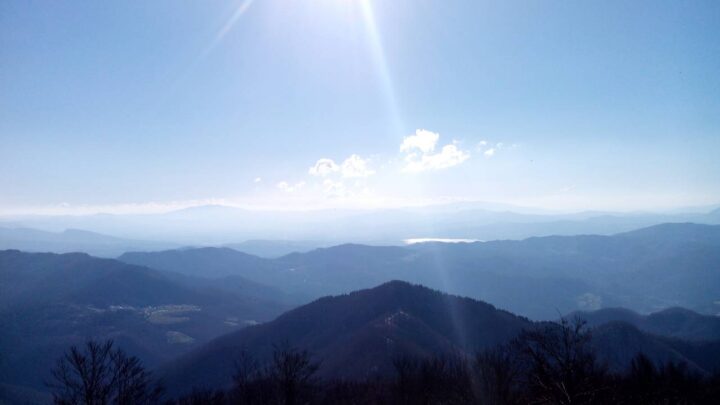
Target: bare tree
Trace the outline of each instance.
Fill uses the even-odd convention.
[[[319,364],[312,361],[308,351],[292,347],[285,343],[279,346],[276,346],[273,354],[273,358],[268,370],[268,375],[276,386],[281,398],[281,402],[286,405],[296,405],[304,398],[309,396],[314,382],[314,375],[319,368]]]
[[[506,405],[519,403],[518,392],[523,369],[515,352],[508,346],[499,346],[495,348],[489,349],[476,355],[474,367],[475,375],[474,386],[476,393],[476,397],[479,398],[481,403],[492,405]]]
[[[274,402],[274,389],[265,369],[261,368],[257,360],[247,352],[243,350],[238,356],[235,361],[235,373],[233,377],[234,386],[231,394],[231,398],[234,403],[249,405],[256,404],[270,404]]]
[[[120,349],[113,349],[113,342],[109,340],[102,343],[90,340],[81,349],[74,345],[58,360],[56,366],[51,370],[52,381],[47,384],[53,391],[53,396],[55,404],[70,405],[103,405],[114,404],[118,405],[141,404],[157,403],[163,390],[157,385],[153,385],[150,374],[136,357],[128,356]]]
[[[591,335],[584,321],[579,318],[569,321],[563,318],[559,323],[552,323],[536,329],[522,332],[513,345],[529,369],[527,373],[527,384],[531,390],[530,394],[534,403],[571,404],[591,403],[597,400],[603,390],[605,372],[604,368],[600,367],[590,346]]]
[[[114,403],[121,405],[136,405],[156,403],[162,395],[163,388],[152,381],[151,373],[145,370],[141,362],[137,357],[131,356],[127,356],[123,351],[118,349],[111,353],[112,363],[115,375],[115,398]]]

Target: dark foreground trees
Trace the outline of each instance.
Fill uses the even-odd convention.
[[[223,392],[196,392],[182,399],[178,404],[259,404],[266,405],[311,404],[354,405],[358,404],[457,405],[474,404],[489,405],[540,404],[720,404],[720,379],[694,374],[681,364],[657,365],[645,356],[639,355],[625,373],[615,374],[608,372],[598,360],[590,344],[590,332],[581,320],[563,321],[557,323],[547,323],[522,333],[511,342],[479,353],[471,358],[463,354],[424,358],[399,357],[394,360],[395,375],[361,381],[337,381],[319,380],[314,377],[317,367],[308,352],[285,345],[277,348],[267,364],[262,366],[246,352],[237,358],[233,389]]]
[[[70,405],[111,405],[153,404],[158,402],[162,393],[161,387],[153,382],[150,374],[142,365],[139,359],[128,355],[121,350],[115,348],[112,341],[99,342],[90,340],[81,347],[72,346],[59,360],[51,372],[52,378],[47,384],[52,390],[55,404]]]
[[[548,323],[536,329],[524,331],[511,344],[511,350],[515,352],[512,361],[519,362],[518,367],[522,369],[521,380],[527,391],[526,396],[537,403],[564,405],[598,403],[604,402],[609,388],[607,371],[599,364],[595,354],[590,345],[591,335],[583,320],[578,318],[571,321],[563,318],[560,323]]]
[[[311,402],[315,395],[315,391],[319,384],[314,375],[319,367],[319,363],[313,361],[308,351],[290,346],[287,342],[275,347],[270,363],[264,367],[260,367],[257,361],[248,353],[242,353],[236,361],[236,373],[234,377],[234,386],[229,399],[239,404],[273,404],[292,405],[305,404]]]
[[[557,323],[545,323],[532,330],[525,331],[509,343],[469,356],[462,353],[450,356],[417,358],[399,357],[394,360],[394,374],[360,381],[321,380],[315,376],[319,366],[309,352],[285,344],[278,346],[265,362],[260,362],[249,353],[243,353],[236,358],[236,369],[233,385],[226,390],[207,391],[197,390],[184,397],[167,402],[185,405],[238,405],[367,404],[460,405],[471,404],[494,405],[536,404],[720,404],[720,378],[695,374],[682,364],[657,364],[644,355],[638,355],[624,373],[611,373],[599,362],[592,348],[590,332],[582,321],[562,321]],[[111,343],[88,342],[84,347],[71,349],[58,363],[53,372],[56,404],[146,404],[158,401],[159,392],[136,358],[126,356],[122,351],[113,348]]]

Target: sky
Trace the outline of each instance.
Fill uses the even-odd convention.
[[[223,204],[255,208],[375,208],[463,201],[489,201],[561,210],[658,210],[720,203],[720,1],[607,1],[268,0],[198,1],[150,1],[0,1],[0,214],[33,213],[153,212],[204,204]]]

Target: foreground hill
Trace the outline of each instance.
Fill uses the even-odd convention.
[[[373,288],[333,297],[326,297],[288,312],[271,322],[247,328],[221,337],[164,366],[160,372],[172,393],[186,392],[193,387],[224,388],[230,383],[236,362],[243,352],[249,353],[262,363],[268,360],[274,348],[285,343],[310,351],[321,364],[317,375],[323,378],[361,379],[393,375],[393,360],[405,356],[419,358],[454,354],[467,355],[506,343],[518,335],[521,330],[544,326],[479,301],[445,294],[421,286],[394,281]],[[628,368],[632,359],[639,353],[644,353],[659,364],[670,361],[685,363],[692,371],[707,374],[720,367],[720,340],[693,342],[647,333],[626,322],[612,321],[594,327],[592,345],[597,349],[598,357],[612,370],[622,372]]]
[[[362,288],[367,288],[395,279],[418,283],[452,293],[480,299],[535,319],[555,319],[558,311],[565,313],[577,310],[593,310],[606,307],[624,307],[645,313],[678,306],[700,310],[706,313],[719,313],[720,308],[716,303],[720,293],[720,226],[675,223],[660,225],[611,236],[590,235],[537,237],[518,241],[497,241],[453,244],[427,243],[403,247],[348,244],[287,255],[273,260],[260,258],[227,249],[210,248],[127,254],[119,258],[132,263],[199,276],[238,275],[262,284],[271,285],[292,294],[305,294],[312,297],[345,293]]]
[[[357,378],[389,374],[392,370],[392,360],[401,355],[425,356],[435,354],[463,353],[490,347],[505,342],[530,325],[530,321],[482,302],[450,295],[395,280],[375,288],[333,297],[326,297],[286,313],[270,323],[247,328],[217,339],[165,367],[165,379],[173,391],[194,386],[221,387],[228,383],[234,371],[234,361],[243,349],[261,359],[267,359],[276,345],[286,342],[312,351],[322,363],[319,373],[325,377],[340,377]]]
[[[115,339],[118,344],[150,365],[165,361],[215,337],[246,325],[267,320],[287,309],[286,305],[275,301],[271,295],[252,294],[253,283],[234,291],[213,287],[204,280],[173,275],[109,259],[101,259],[78,253],[68,254],[30,253],[11,250],[0,252],[0,311],[2,359],[0,363],[0,382],[39,387],[54,361],[69,345],[80,343],[90,337]]]

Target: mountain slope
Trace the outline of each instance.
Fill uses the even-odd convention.
[[[150,365],[165,361],[215,337],[252,323],[267,320],[289,307],[268,297],[264,298],[212,287],[190,278],[169,276],[161,272],[109,259],[99,259],[83,254],[68,254],[28,253],[12,251],[0,251],[0,322],[4,326],[0,332],[0,345],[3,349],[3,360],[0,364],[0,382],[42,388],[42,381],[54,361],[69,345],[80,343],[90,337],[115,339],[118,344]]]
[[[286,313],[269,323],[248,328],[222,337],[172,363],[164,368],[165,379],[172,391],[195,386],[219,387],[226,384],[233,373],[233,361],[243,349],[262,359],[267,359],[276,344],[286,342],[312,351],[322,363],[319,373],[323,376],[344,377],[352,378],[388,374],[392,369],[392,360],[403,353],[418,356],[456,352],[467,352],[489,347],[507,341],[532,323],[526,319],[498,309],[486,303],[445,294],[423,287],[395,281],[374,288],[340,296],[326,297]]]
[[[198,277],[209,277],[238,276],[259,279],[266,278],[268,272],[274,268],[272,261],[228,248],[205,247],[207,248],[191,248],[171,250],[156,252],[127,252],[118,257],[118,260],[128,263],[146,266],[160,270],[171,271]]]
[[[628,323],[619,321],[612,321],[596,327],[592,330],[592,345],[595,349],[600,361],[608,366],[611,371],[618,372],[623,372],[630,367],[632,360],[641,352],[659,366],[671,362],[686,365],[692,372],[702,374],[710,374],[720,369],[720,340],[694,342],[647,333]]]
[[[221,337],[164,366],[160,371],[172,393],[181,393],[196,388],[222,388],[230,384],[235,362],[243,352],[251,354],[262,364],[268,361],[275,346],[285,343],[310,351],[321,364],[317,375],[322,378],[362,379],[393,374],[392,362],[399,357],[408,355],[417,358],[436,355],[458,354],[467,355],[508,342],[519,334],[522,329],[545,327],[546,323],[535,323],[479,301],[445,294],[417,285],[394,281],[373,288],[338,296],[326,297],[288,312],[271,322],[247,328]],[[720,367],[720,339],[693,342],[646,332],[627,322],[610,321],[594,326],[591,341],[600,361],[616,372],[626,371],[634,357],[642,352],[659,365],[668,362],[685,363],[694,372],[706,374]]]
[[[611,322],[618,321],[630,324],[643,331],[657,335],[672,337],[692,341],[707,341],[720,340],[720,319],[716,316],[704,315],[682,308],[670,308],[647,315],[642,315],[630,310],[622,308],[608,308],[590,312],[579,312],[573,315],[579,316],[586,320],[590,326],[598,326]]]

